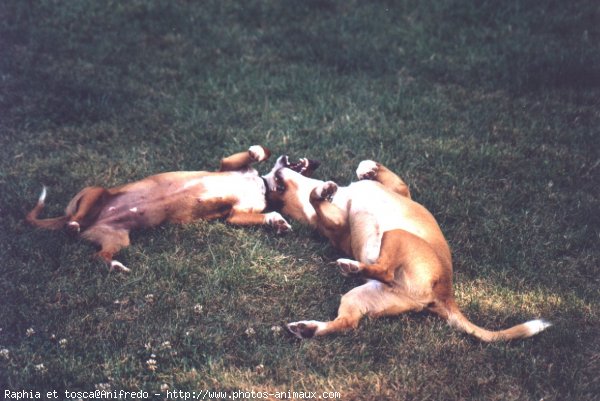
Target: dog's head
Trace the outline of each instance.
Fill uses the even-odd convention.
[[[295,163],[290,162],[287,154],[279,157],[271,171],[263,177],[268,185],[267,197],[271,205],[279,210],[284,214],[304,223],[314,225],[316,218],[316,214],[309,200],[310,193],[321,181],[310,178],[315,169],[321,164],[317,161],[304,158]]]

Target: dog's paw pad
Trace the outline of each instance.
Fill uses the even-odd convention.
[[[362,270],[358,261],[344,258],[341,258],[336,261],[336,263],[342,275],[347,276],[359,273]]]
[[[303,339],[312,338],[315,334],[316,330],[318,329],[318,325],[313,322],[301,321],[299,322],[295,322],[287,324],[286,326],[289,331],[299,339]]]
[[[267,215],[267,223],[276,229],[276,234],[283,234],[292,231],[292,226],[277,212],[272,212]]]
[[[379,167],[377,163],[371,160],[364,160],[360,162],[360,163],[356,171],[357,176],[359,180],[374,180],[377,175]]]
[[[259,145],[254,145],[250,147],[248,151],[253,160],[259,162],[263,161],[267,159],[267,153],[263,147]]]
[[[331,200],[335,194],[337,192],[338,188],[337,184],[331,181],[328,181],[321,184],[321,185],[316,188],[316,193],[319,198],[323,200]]]

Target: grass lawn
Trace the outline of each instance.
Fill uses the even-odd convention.
[[[468,0],[332,1],[133,1],[4,0],[0,2],[0,376],[0,391],[56,391],[61,400],[65,391],[146,390],[152,399],[164,399],[168,390],[196,391],[315,392],[338,392],[343,400],[600,400],[600,8],[597,1]],[[33,205],[43,184],[50,188],[45,216],[59,215],[74,194],[87,185],[113,186],[163,171],[215,169],[221,157],[259,143],[270,147],[276,155],[306,156],[323,162],[315,176],[348,184],[360,160],[376,159],[399,173],[410,184],[413,197],[435,214],[453,250],[456,300],[471,321],[494,330],[542,316],[555,325],[532,339],[488,345],[453,330],[432,314],[413,314],[363,322],[356,332],[300,342],[281,329],[287,321],[334,318],[340,296],[361,281],[342,277],[331,264],[340,254],[309,229],[295,222],[293,232],[281,238],[266,228],[237,228],[216,220],[136,232],[118,259],[133,270],[129,275],[108,272],[103,263],[90,257],[93,247],[59,232],[38,231],[24,224],[24,216]]]

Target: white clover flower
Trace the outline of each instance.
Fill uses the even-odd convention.
[[[171,349],[171,345],[170,341],[165,341],[161,344],[161,348],[164,349]]]
[[[47,372],[47,368],[45,367],[43,363],[39,363],[41,364],[34,365],[34,369],[37,371],[42,373],[46,373]]]
[[[99,383],[95,385],[95,389],[101,391],[107,391],[105,392],[111,391],[111,384],[109,383]]]
[[[250,327],[245,330],[245,334],[248,336],[252,336],[256,334],[255,330],[251,327]]]
[[[66,338],[61,338],[63,339],[60,339],[58,343],[61,348],[66,348],[68,342]]]
[[[200,304],[196,304],[194,307],[194,313],[199,314],[201,314],[203,310],[203,306]]]
[[[155,301],[154,294],[147,294],[145,297],[145,301],[149,303],[153,303]]]
[[[272,326],[271,329],[272,333],[276,335],[280,334],[282,329],[281,326]]]
[[[155,359],[151,358],[146,361],[147,368],[149,369],[149,370],[154,372],[157,368],[157,362]]]
[[[4,358],[5,359],[9,359],[10,355],[10,351],[8,349],[4,348],[0,350],[0,357]]]
[[[26,331],[26,336],[29,337],[33,336],[35,334],[35,330],[32,328],[28,328]]]

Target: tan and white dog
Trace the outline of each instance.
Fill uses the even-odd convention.
[[[281,156],[266,178],[271,192],[269,196],[281,202],[282,213],[317,228],[335,246],[355,259],[338,259],[336,263],[344,275],[360,275],[368,280],[365,284],[351,290],[342,297],[337,316],[334,320],[326,322],[310,320],[291,323],[286,326],[298,338],[309,338],[356,328],[364,315],[375,317],[396,315],[411,311],[432,311],[444,319],[453,327],[488,342],[530,337],[551,325],[543,320],[533,320],[501,331],[490,331],[473,324],[461,312],[455,301],[452,285],[452,261],[449,247],[435,219],[425,207],[412,200],[408,186],[395,174],[380,164],[369,160],[361,162],[357,170],[358,181],[346,187],[339,187],[331,181],[325,182],[303,176],[298,173],[313,169],[312,162],[305,159],[291,165],[286,156]]]
[[[98,254],[111,268],[127,272],[128,268],[118,261],[113,259],[113,255],[130,243],[129,234],[131,230],[156,226],[164,222],[187,223],[200,219],[226,218],[227,222],[237,225],[271,225],[280,233],[290,230],[290,224],[277,212],[263,213],[267,206],[266,194],[267,190],[266,182],[250,164],[257,162],[262,162],[270,157],[270,151],[261,145],[254,145],[247,150],[222,159],[218,172],[197,171],[193,172],[183,171],[163,173],[114,188],[88,187],[79,192],[67,205],[64,216],[48,219],[37,219],[44,206],[46,192],[44,188],[36,206],[28,213],[26,220],[34,226],[54,230],[64,228],[101,247]]]

